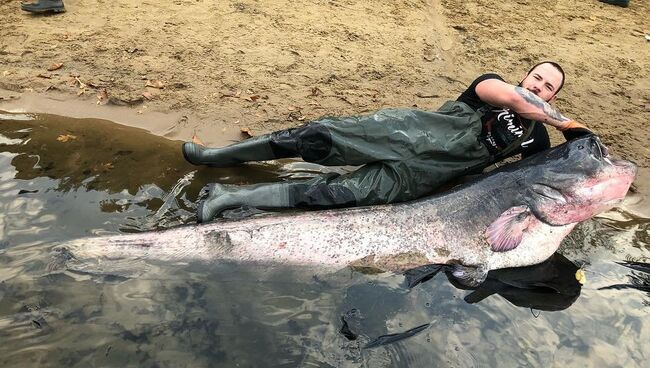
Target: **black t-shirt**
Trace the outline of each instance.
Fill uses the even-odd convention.
[[[545,127],[542,123],[535,123],[531,120],[525,119],[510,109],[506,109],[492,106],[482,101],[476,93],[475,88],[480,82],[489,79],[496,79],[504,81],[498,74],[485,74],[475,79],[472,83],[457,99],[457,101],[464,102],[475,110],[486,107],[487,111],[482,118],[483,127],[481,137],[491,154],[495,154],[504,149],[519,138],[529,129],[533,129],[529,137],[522,142],[520,147],[514,150],[509,156],[515,155],[521,153],[523,158],[551,147],[548,133]]]

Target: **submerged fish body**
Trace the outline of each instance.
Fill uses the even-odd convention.
[[[77,262],[94,258],[115,259],[132,257],[168,261],[207,261],[231,260],[238,262],[302,265],[332,268],[351,266],[370,267],[384,270],[399,271],[430,263],[451,263],[486,270],[537,264],[550,257],[557,249],[562,240],[576,224],[612,207],[622,200],[635,176],[636,168],[631,162],[611,159],[597,137],[591,136],[569,142],[542,153],[494,171],[446,193],[406,203],[347,209],[276,214],[235,221],[217,221],[209,224],[188,226],[163,231],[75,240],[57,247]]]

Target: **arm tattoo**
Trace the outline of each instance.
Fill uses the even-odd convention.
[[[526,89],[522,87],[515,87],[515,91],[524,98],[525,101],[534,106],[539,108],[543,111],[545,115],[555,120],[562,122],[571,120],[562,115],[559,111],[543,100],[531,92]]]

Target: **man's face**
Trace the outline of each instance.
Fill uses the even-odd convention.
[[[562,82],[562,73],[552,65],[547,63],[544,63],[534,68],[529,74],[525,76],[520,85],[544,100],[548,102],[553,102],[556,97],[556,93]]]

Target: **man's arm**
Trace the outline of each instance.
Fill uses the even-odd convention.
[[[514,86],[497,79],[488,79],[478,83],[475,89],[476,93],[481,100],[491,105],[508,108],[516,112],[523,117],[528,119],[542,122],[553,126],[561,130],[569,129],[575,127],[575,122],[564,116],[555,108],[531,92],[519,86]]]

